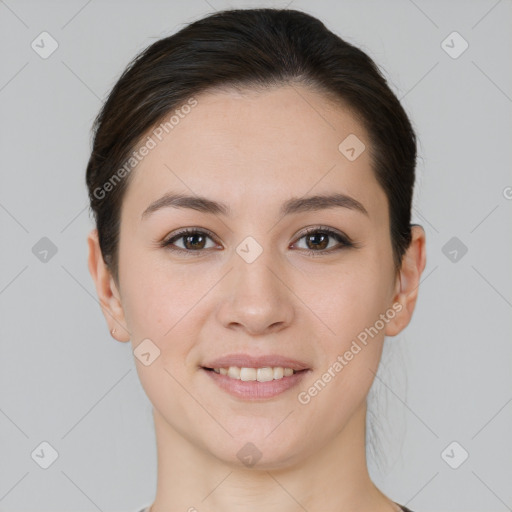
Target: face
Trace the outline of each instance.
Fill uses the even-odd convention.
[[[196,97],[197,104],[161,141],[153,134],[156,144],[136,167],[123,201],[119,245],[119,296],[134,350],[146,338],[161,351],[148,367],[136,360],[140,381],[161,420],[187,441],[227,463],[242,464],[236,454],[249,441],[263,454],[260,464],[270,468],[296,462],[331,443],[364,403],[380,359],[384,337],[391,332],[402,307],[394,302],[400,285],[393,264],[387,199],[372,170],[367,133],[347,109],[331,104],[325,97],[301,86],[285,86],[262,92],[210,92]],[[265,382],[266,377],[280,377],[281,369],[259,371],[262,382],[239,380],[207,368],[218,367],[292,367],[297,373]],[[197,203],[186,202],[158,201],[167,194],[190,195]],[[338,147],[352,133],[366,146],[366,151],[354,143]],[[243,378],[258,378],[258,370],[242,370]],[[199,197],[224,206],[215,208],[209,203],[197,201]],[[306,201],[313,196],[322,196],[324,200]]]

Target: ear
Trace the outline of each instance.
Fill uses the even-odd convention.
[[[124,311],[122,306],[119,292],[109,269],[104,261],[99,242],[97,229],[93,229],[89,234],[87,239],[88,243],[89,251],[88,263],[89,271],[94,281],[101,308],[112,336],[120,342],[125,342],[130,340],[130,333],[126,326]],[[111,333],[114,328],[115,336]]]
[[[411,225],[412,240],[403,257],[402,264],[396,281],[395,294],[393,300],[393,309],[399,312],[386,324],[385,336],[395,336],[405,328],[411,320],[416,303],[421,276],[426,264],[426,242],[425,233],[422,227],[418,225]]]

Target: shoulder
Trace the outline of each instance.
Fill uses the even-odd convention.
[[[404,512],[414,512],[408,508],[404,506],[399,504],[400,503],[396,503],[401,509]],[[144,512],[146,511],[142,511],[140,512]]]

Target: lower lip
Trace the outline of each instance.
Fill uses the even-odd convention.
[[[290,376],[284,377],[280,379],[265,382],[253,381],[244,381],[236,379],[202,368],[202,371],[206,373],[219,387],[233,396],[247,400],[258,400],[272,398],[296,386],[301,382],[308,370],[301,371]]]

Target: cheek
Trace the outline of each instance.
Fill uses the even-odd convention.
[[[200,310],[199,298],[207,292],[206,283],[202,284],[196,273],[195,282],[191,265],[189,270],[170,271],[170,267],[163,268],[146,256],[133,254],[125,259],[124,294],[123,305],[128,326],[132,334],[132,350],[136,348],[142,340],[149,339],[159,348],[158,356],[148,367],[136,362],[140,381],[147,395],[155,405],[180,409],[179,386],[174,378],[181,382],[189,368],[184,365],[197,337],[196,331],[198,324],[197,315]]]
[[[123,277],[123,305],[128,326],[134,337],[134,346],[144,338],[151,338],[161,349],[163,357],[175,357],[177,353],[187,351],[195,336],[193,330],[199,328],[200,323],[197,316],[202,311],[203,299],[219,279],[214,274],[198,264],[174,266],[163,258],[151,258],[146,254],[134,252],[125,257],[125,273]]]
[[[388,308],[388,287],[389,277],[381,273],[378,267],[373,271],[368,265],[363,265],[357,269],[353,268],[350,272],[337,274],[326,283],[326,289],[330,292],[315,301],[318,315],[330,329],[323,329],[323,335],[316,340],[321,348],[318,353],[320,363],[315,373],[302,389],[304,400],[310,400],[307,410],[312,413],[316,411],[320,417],[326,416],[322,411],[329,410],[336,422],[342,424],[355,408],[364,400],[374,379],[382,353],[385,323],[381,318]]]
[[[180,298],[177,292],[177,287],[168,274],[161,269],[140,250],[136,247],[129,247],[127,243],[120,252],[119,266],[122,288],[123,308],[127,324],[133,336],[132,341],[135,345],[143,338],[148,338],[157,340],[161,338],[163,333],[173,326],[172,318],[168,318],[169,313],[176,313],[178,308],[174,301]]]
[[[376,321],[379,317],[389,306],[390,291],[392,290],[390,275],[378,262],[372,262],[370,258],[366,257],[346,271],[333,272],[325,283],[326,287],[323,296],[317,296],[317,302],[325,312],[333,326],[333,330],[338,334],[346,334],[355,335],[357,330],[363,329]]]
[[[331,279],[325,282],[326,291],[321,302],[317,299],[317,305],[320,309],[318,314],[330,328],[320,341],[322,345],[321,364],[319,370],[322,374],[329,371],[337,377],[330,379],[335,383],[328,386],[330,390],[324,397],[327,401],[342,399],[349,408],[364,397],[372,382],[380,360],[385,332],[386,320],[391,320],[391,314],[386,317],[386,313],[390,308],[390,294],[392,279],[392,264],[388,265],[385,258],[380,258],[371,251],[345,271],[332,273]],[[331,378],[326,374],[326,381]],[[384,321],[381,315],[385,315]]]

